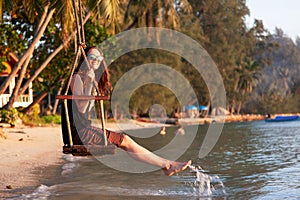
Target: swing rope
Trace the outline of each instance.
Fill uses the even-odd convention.
[[[108,145],[106,131],[104,112],[104,100],[109,100],[109,97],[101,94],[97,86],[96,80],[93,80],[93,84],[95,89],[99,96],[88,96],[68,95],[69,88],[71,83],[71,78],[73,75],[75,70],[78,65],[80,56],[83,56],[84,60],[88,61],[85,53],[84,48],[86,48],[84,31],[84,27],[82,11],[81,0],[73,0],[73,6],[76,23],[78,46],[75,46],[76,56],[72,68],[70,76],[66,84],[66,92],[62,95],[57,95],[56,98],[63,100],[66,116],[67,126],[69,141],[71,149],[74,147],[72,139],[71,127],[69,119],[69,115],[67,103],[67,100],[73,99],[90,100],[95,100],[98,104],[100,110],[101,122],[103,132],[104,140],[104,145],[96,145],[99,146],[104,146],[108,148],[106,150],[102,147],[102,154],[110,154],[115,150],[115,145]],[[82,155],[88,153],[89,149],[85,149],[83,153],[77,150],[78,155]],[[88,70],[90,68],[89,63],[87,62]],[[79,10],[79,16],[77,15]],[[100,150],[96,150],[98,152]],[[78,146],[80,145],[75,145]],[[74,156],[74,151],[73,154]]]

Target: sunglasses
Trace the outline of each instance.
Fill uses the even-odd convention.
[[[98,56],[91,54],[87,56],[89,57],[88,58],[93,61],[97,61],[101,62],[103,59],[103,57],[102,56]]]

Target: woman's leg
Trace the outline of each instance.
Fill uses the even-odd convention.
[[[133,141],[129,136],[125,135],[119,147],[123,149],[133,158],[139,161],[153,165],[162,168],[165,174],[169,176],[173,175],[173,174],[181,171],[186,169],[190,164],[191,166],[191,162],[190,160],[186,162],[180,162],[172,161],[168,160],[156,155],[150,151]]]

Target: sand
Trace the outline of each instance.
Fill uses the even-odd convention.
[[[36,187],[41,184],[34,173],[36,173],[36,169],[41,169],[41,175],[47,175],[46,167],[62,164],[63,160],[62,146],[63,146],[61,131],[61,127],[58,125],[46,127],[30,127],[22,125],[12,128],[0,128],[1,131],[4,132],[7,137],[6,139],[0,137],[0,156],[1,160],[0,169],[0,199],[12,196],[21,195],[22,193],[22,188],[27,187]],[[119,123],[119,125],[112,123],[107,123],[105,128],[112,130],[119,131],[133,129],[160,127],[164,125],[160,124],[155,124],[131,121],[132,122]]]
[[[0,169],[0,199],[9,196],[9,194],[13,193],[13,190],[17,190],[23,187],[33,186],[39,184],[33,175],[34,170],[40,167],[46,167],[61,162],[62,154],[62,145],[61,133],[59,125],[54,127],[27,127],[5,128],[0,129],[6,134],[7,138],[0,138],[0,156],[1,160]]]

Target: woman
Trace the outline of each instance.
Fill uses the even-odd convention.
[[[68,90],[68,95],[83,95],[87,96],[93,93],[94,80],[100,80],[97,84],[98,89],[101,94],[108,93],[111,88],[109,81],[109,74],[102,54],[100,50],[95,47],[89,47],[85,49],[86,61],[82,55],[79,64],[72,77],[70,87]],[[73,144],[76,145],[103,144],[104,142],[103,130],[97,127],[91,126],[91,122],[88,118],[88,112],[93,105],[93,101],[83,100],[68,100],[67,104],[68,106],[68,115],[71,128]],[[191,163],[191,161],[181,162],[171,161],[158,156],[133,141],[130,137],[123,133],[118,133],[108,130],[106,132],[108,142],[117,146],[124,150],[133,158],[139,161],[153,165],[161,168],[166,175],[170,176],[178,172],[186,169]],[[66,113],[63,103],[62,114],[62,128],[64,143],[69,144]]]

